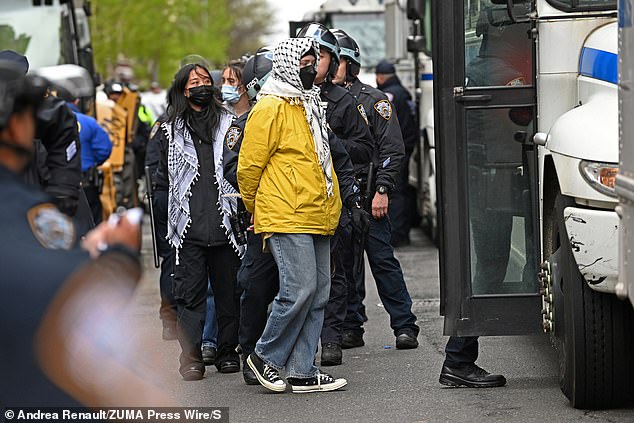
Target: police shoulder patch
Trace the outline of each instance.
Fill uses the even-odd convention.
[[[392,113],[392,107],[389,101],[387,100],[381,100],[377,102],[376,102],[374,106],[375,110],[386,120],[390,120]]]
[[[360,114],[366,123],[368,126],[369,124],[369,123],[365,109],[363,105],[361,104],[360,103],[357,107],[358,110]]]
[[[31,208],[27,213],[27,219],[34,235],[41,245],[48,249],[59,249],[68,250],[75,244],[75,228],[70,218],[63,214],[53,205],[49,203],[44,203]]]
[[[157,121],[153,126],[150,133],[150,139],[154,138],[154,137],[158,131],[161,125],[160,126],[160,122]]]
[[[242,130],[240,127],[236,126],[231,126],[227,131],[225,138],[225,143],[227,147],[231,150],[232,150],[242,134]]]

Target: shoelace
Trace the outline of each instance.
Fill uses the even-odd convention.
[[[270,381],[274,383],[275,382],[279,380],[281,380],[277,371],[271,367],[265,364],[264,366],[264,370],[263,372],[265,377]]]
[[[320,373],[317,378],[318,384],[325,383],[334,383],[334,378],[328,374]]]

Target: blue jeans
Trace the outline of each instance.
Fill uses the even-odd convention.
[[[205,322],[203,331],[202,346],[206,346],[216,348],[217,346],[218,329],[215,308],[215,300],[210,282],[208,283],[208,287],[206,305],[206,309]]]
[[[268,239],[269,247],[278,266],[280,286],[279,291],[273,302],[272,310],[263,333],[256,345],[255,352],[266,363],[279,371],[285,367],[289,377],[298,378],[312,378],[319,372],[314,362],[324,318],[324,310],[329,298],[330,288],[330,237],[310,234],[275,234]]]

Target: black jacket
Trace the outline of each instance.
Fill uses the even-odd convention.
[[[375,185],[382,185],[387,187],[388,191],[393,191],[399,178],[399,168],[404,156],[404,145],[398,120],[393,117],[392,105],[384,93],[377,89],[361,82],[357,78],[349,89],[356,99],[364,106],[372,134],[376,144],[373,159],[376,171]],[[356,172],[363,171],[359,166],[355,166]]]
[[[321,92],[321,99],[328,103],[326,111],[326,119],[330,128],[344,145],[351,159],[353,164],[363,164],[368,163],[371,158],[374,151],[374,140],[370,131],[364,108],[347,90],[330,82],[325,82],[320,86]]]
[[[63,99],[53,96],[47,96],[37,113],[36,122],[35,158],[26,172],[26,179],[29,184],[40,187],[53,197],[65,197],[78,198],[81,178],[81,157],[77,121],[75,115]]]
[[[419,131],[416,116],[416,106],[408,90],[404,87],[397,76],[393,76],[377,88],[387,94],[388,98],[393,104],[401,130],[406,152],[410,154],[414,150],[419,138]]]

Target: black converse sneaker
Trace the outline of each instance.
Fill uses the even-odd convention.
[[[286,388],[286,384],[280,377],[278,371],[262,361],[262,360],[256,353],[251,353],[247,358],[247,364],[253,371],[260,384],[271,391],[278,392],[283,392]]]
[[[324,373],[318,373],[315,377],[309,378],[287,378],[288,383],[291,385],[293,393],[301,393],[324,392],[337,390],[347,385],[347,380],[342,378],[336,379],[329,375]]]

